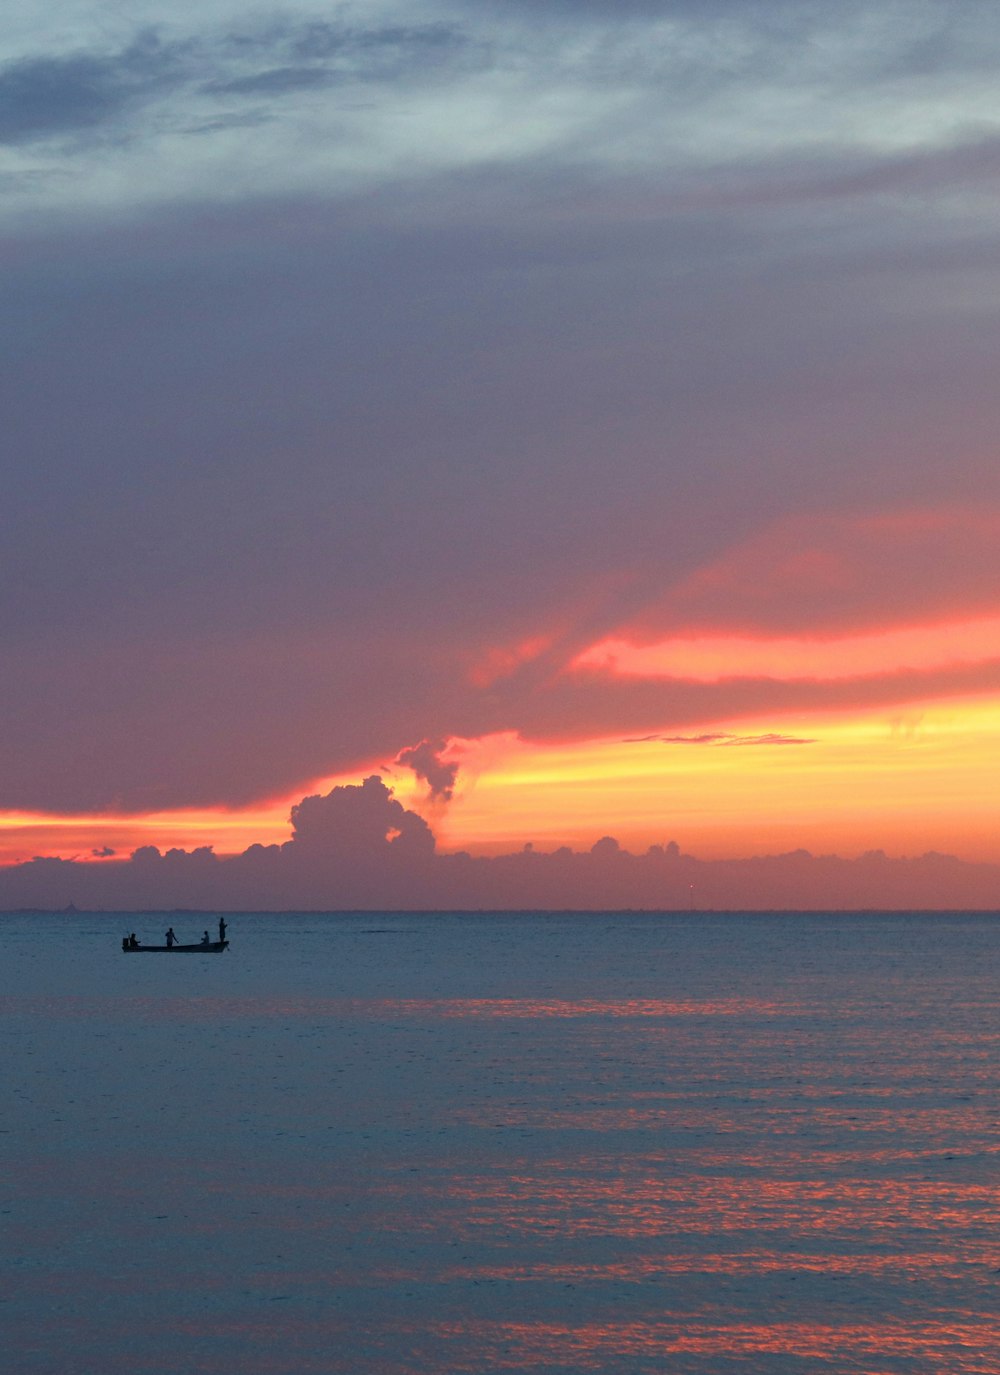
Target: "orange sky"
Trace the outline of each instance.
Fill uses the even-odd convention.
[[[641,646],[612,638],[599,642],[577,657],[576,667],[602,668],[619,675],[646,677],[681,677],[709,683],[726,678],[766,676],[775,679],[817,679],[836,681],[903,670],[928,670],[1000,660],[1000,617],[993,616],[928,625],[896,627],[869,633],[838,636],[786,636],[780,637],[713,635],[677,637]]]
[[[595,741],[539,748],[500,738],[468,747],[473,776],[436,830],[447,848],[514,849],[529,841],[544,849],[563,843],[576,847],[610,833],[631,850],[672,839],[703,858],[776,852],[803,846],[816,852],[854,854],[876,847],[907,854],[940,848],[970,858],[1000,857],[995,818],[996,777],[1000,758],[1000,703],[995,698],[921,704],[898,713],[843,713],[722,722],[699,734],[720,736],[715,740],[667,743],[663,740]],[[478,754],[485,756],[482,773],[475,773]],[[776,743],[790,738],[810,743]]]
[[[1000,861],[994,822],[1000,681],[1000,505],[996,165],[998,10],[988,5],[862,6],[762,4],[357,5],[348,45],[304,53],[295,25],[247,17],[232,43],[208,0],[147,53],[127,5],[25,6],[10,66],[7,154],[16,194],[0,198],[11,348],[5,353],[4,658],[0,697],[0,864],[43,854],[116,859],[139,846],[213,846],[221,855],[289,837],[289,809],[303,796],[385,769],[403,804],[420,808],[445,850],[589,844],[608,833],[633,850],[669,838],[706,857],[782,849],[915,853],[930,847]],[[431,807],[409,762],[434,775],[442,747],[458,768],[454,800]],[[446,14],[447,23],[384,25],[381,9]]]
[[[939,849],[967,858],[1000,859],[996,819],[996,783],[1000,761],[1000,697],[982,695],[923,701],[892,709],[799,713],[725,720],[642,739],[596,739],[554,744],[528,744],[512,734],[449,742],[448,755],[461,763],[454,801],[428,806],[421,785],[402,767],[382,771],[401,801],[426,815],[443,849],[495,853],[523,847],[588,846],[607,833],[633,851],[672,839],[702,857],[736,856],[805,847],[819,853],[856,854],[876,846],[896,855]],[[188,848],[208,844],[222,854],[289,838],[288,809],[300,796],[361,778],[364,768],[352,774],[312,782],[288,797],[247,809],[162,812],[145,816],[57,817],[10,813],[0,818],[0,854],[7,863],[40,854],[86,857],[106,847],[122,856],[141,843]],[[657,662],[654,650],[636,650],[632,663]],[[786,661],[797,671],[799,648],[789,642]],[[747,661],[763,653],[760,643],[745,652]],[[687,669],[704,647],[692,646]],[[951,644],[957,632],[951,627],[943,639]]]
[[[407,767],[378,760],[343,775],[304,782],[291,794],[241,809],[171,810],[148,815],[54,816],[20,813],[0,814],[0,862],[16,862],[40,854],[99,858],[125,855],[139,845],[191,848],[209,844],[222,854],[289,839],[289,808],[302,797],[381,771],[401,802],[426,816],[442,849],[494,853],[534,846],[585,848],[607,833],[631,851],[672,840],[701,857],[744,856],[800,848],[848,856],[878,847],[896,855],[942,850],[970,859],[1000,860],[996,818],[996,782],[1000,760],[1000,696],[990,691],[940,694],[948,674],[972,671],[989,684],[1000,661],[1000,617],[982,616],[828,636],[682,634],[643,644],[624,637],[601,639],[579,653],[555,678],[568,684],[703,683],[835,684],[845,704],[835,709],[757,712],[641,735],[531,742],[511,732],[446,742],[445,757],[459,765],[453,801],[429,803],[424,786]],[[928,695],[875,708],[855,704],[871,700],[872,687],[905,670],[918,685],[927,674]],[[546,650],[544,639],[520,652],[495,651],[496,672]]]

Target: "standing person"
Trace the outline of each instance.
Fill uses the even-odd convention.
[[[172,927],[172,925],[167,931],[165,935],[165,939],[168,950],[176,943],[176,936]]]
[[[220,916],[219,923],[219,942],[224,943],[226,939],[226,934],[227,926],[224,917]]]

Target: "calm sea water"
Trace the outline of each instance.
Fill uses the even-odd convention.
[[[995,1374],[1000,1368],[1000,920],[988,916],[366,915],[233,915],[225,956],[125,957],[118,947],[124,930],[158,941],[168,920],[136,916],[0,917],[0,984],[5,1072],[0,1141],[3,1366],[16,1375],[231,1375],[399,1375],[403,1372],[597,1372],[603,1375],[816,1375],[820,1372]],[[173,916],[180,937],[198,938],[206,920]]]

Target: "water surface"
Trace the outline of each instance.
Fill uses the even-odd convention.
[[[0,1319],[14,1375],[223,1375],[400,1375],[404,1372],[593,1372],[597,1375],[816,1375],[820,1372],[995,1375],[1000,1366],[1000,1138],[998,968],[1000,920],[977,915],[232,915],[225,956],[124,957],[119,936],[131,928],[152,944],[172,922],[182,939],[200,936],[202,917],[0,916],[0,998],[7,1078],[0,1134],[0,1213],[5,1255]]]

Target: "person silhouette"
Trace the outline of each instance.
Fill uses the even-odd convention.
[[[218,929],[219,933],[219,943],[225,943],[227,926],[224,918],[220,916]]]
[[[201,943],[204,947],[210,944],[208,931],[207,930],[203,932],[203,934]]]
[[[177,939],[172,926],[166,931],[165,938],[166,944],[168,949],[172,948]]]

